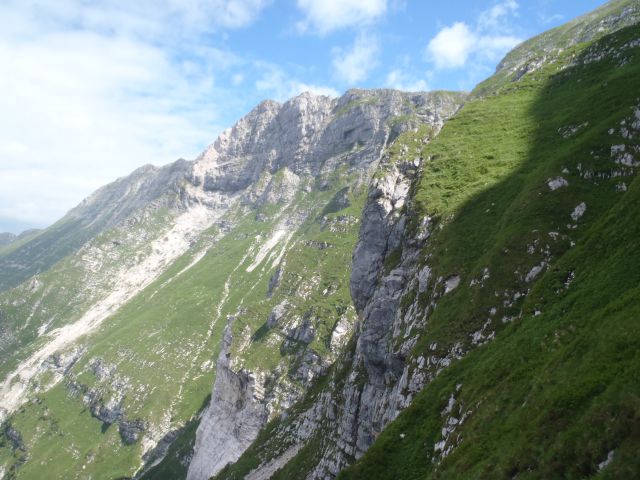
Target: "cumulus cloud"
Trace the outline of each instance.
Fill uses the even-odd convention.
[[[465,65],[471,53],[476,47],[477,38],[475,33],[470,29],[468,25],[462,22],[457,22],[451,26],[442,28],[437,34],[429,43],[427,48],[430,56],[438,69],[453,68],[461,67]]]
[[[388,87],[399,90],[413,92],[419,92],[428,91],[429,87],[425,78],[416,78],[409,74],[399,69],[392,69],[387,75],[385,84]]]
[[[332,63],[335,74],[339,81],[343,82],[351,86],[356,86],[356,84],[368,78],[369,74],[378,64],[379,43],[377,38],[368,35],[360,34],[355,40],[353,45],[348,49],[336,48],[333,53],[334,57]]]
[[[304,15],[304,19],[297,24],[297,28],[301,32],[313,31],[321,35],[337,30],[349,27],[359,27],[369,24],[383,16],[388,10],[387,0],[297,0],[297,5]]]
[[[325,86],[316,85],[298,81],[294,81],[292,84],[292,88],[291,90],[294,96],[304,92],[309,92],[318,95],[322,95],[334,98],[340,96],[340,93],[335,89],[331,87]]]
[[[563,21],[565,17],[561,14],[550,14],[543,12],[542,12],[538,14],[539,21],[540,20],[543,24],[547,25],[558,22]]]
[[[500,28],[501,22],[506,18],[517,13],[519,6],[516,0],[506,0],[495,5],[491,8],[481,13],[478,19],[478,26],[482,29]]]
[[[191,2],[185,2],[184,0],[171,0],[173,4],[181,6],[188,5],[191,3],[195,4],[195,13],[200,13],[201,10],[206,12],[205,18],[215,24],[230,28],[236,28],[248,26],[256,20],[262,9],[269,4],[271,0],[191,0]]]
[[[222,129],[219,112],[234,101],[218,83],[218,77],[224,75],[232,78],[231,82],[242,82],[242,77],[231,72],[243,62],[230,52],[205,46],[200,36],[215,29],[239,28],[250,24],[267,4],[267,0],[142,0],[135,2],[112,0],[89,2],[74,0],[41,1],[36,8],[29,2],[7,0],[0,5],[0,17],[4,20],[0,38],[0,100],[3,107],[0,123],[0,230],[11,224],[45,226],[58,218],[96,188],[146,163],[163,164],[181,157],[195,157]]]
[[[452,69],[464,67],[472,60],[476,62],[486,60],[495,61],[520,42],[519,38],[511,34],[509,18],[517,14],[518,4],[515,0],[506,0],[495,5],[490,9],[481,13],[474,28],[463,22],[457,22],[452,25],[443,27],[427,45],[427,56],[435,65],[436,69]]]

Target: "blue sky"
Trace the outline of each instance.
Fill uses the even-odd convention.
[[[283,101],[306,90],[335,96],[352,87],[371,88],[387,87],[414,90],[448,89],[468,90],[492,73],[501,57],[518,42],[598,7],[602,0],[460,0],[447,2],[427,0],[63,0],[4,0],[0,5],[0,149],[0,232],[48,226],[95,189],[147,163],[162,165],[181,157],[191,159],[265,97]]]

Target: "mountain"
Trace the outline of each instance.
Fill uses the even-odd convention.
[[[265,100],[193,161],[180,160],[164,167],[145,166],[94,193],[50,228],[0,256],[4,292],[0,292],[0,415],[4,420],[4,440],[0,449],[0,468],[6,478],[127,478],[161,459],[180,432],[195,429],[197,412],[206,404],[215,379],[216,388],[207,413],[227,421],[228,438],[213,432],[210,442],[225,442],[219,461],[221,467],[238,456],[256,436],[262,425],[297,401],[343,350],[357,320],[348,291],[349,265],[368,184],[387,146],[404,132],[417,129],[432,137],[458,108],[466,96],[458,93],[404,93],[390,90],[350,91],[338,99],[304,94],[283,104]],[[226,412],[227,402],[245,407]],[[203,471],[215,471],[216,465],[203,465]],[[241,424],[246,412],[251,421]],[[248,395],[249,387],[260,394]],[[207,435],[206,421],[200,431]]]
[[[18,248],[19,245],[30,240],[38,234],[42,230],[38,229],[29,229],[24,231],[17,235],[9,232],[0,233],[0,255],[8,253],[11,250]]]
[[[639,474],[638,397],[639,279],[636,266],[640,264],[638,226],[640,102],[639,2],[618,1],[520,45],[503,60],[494,76],[479,85],[433,141],[425,145],[416,133],[406,133],[390,148],[385,172],[370,188],[352,266],[350,293],[362,322],[349,347],[318,386],[285,417],[277,418],[236,463],[225,468],[215,479],[249,479],[546,478],[636,478]],[[416,155],[425,159],[398,209],[391,208],[397,192],[388,189]]]
[[[467,95],[453,92],[407,93],[390,90],[351,90],[339,99],[304,94],[282,104],[265,100],[196,158],[159,168],[146,166],[96,192],[49,229],[0,252],[0,421],[0,478],[275,479],[550,478],[637,478],[640,474],[639,396],[640,234],[640,159],[640,1],[619,0],[517,46],[499,65],[495,74]]]
[[[3,232],[5,233],[0,233],[0,247],[6,246],[7,245],[11,243],[15,240],[17,236],[15,234],[7,232]]]

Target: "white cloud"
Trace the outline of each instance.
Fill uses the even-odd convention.
[[[476,47],[477,38],[468,25],[462,22],[457,22],[451,26],[442,28],[434,38],[429,43],[427,47],[428,53],[435,63],[436,68],[440,69],[461,67],[465,65],[469,56]]]
[[[255,21],[259,14],[272,0],[193,0],[190,2],[182,0],[171,0],[171,3],[183,8],[191,3],[196,5],[193,11],[200,18],[204,12],[206,20],[224,27],[231,28],[236,28],[248,26]]]
[[[371,71],[378,65],[379,44],[377,39],[366,35],[360,34],[356,39],[352,47],[346,51],[342,49],[335,49],[332,63],[336,77],[341,81],[351,86],[356,86],[357,83],[366,79]]]
[[[558,22],[563,21],[565,17],[561,14],[549,14],[542,12],[538,14],[538,17],[543,24],[547,25]]]
[[[292,88],[293,96],[298,95],[304,92],[309,92],[318,95],[322,95],[332,97],[334,98],[340,96],[340,93],[335,89],[331,87],[315,85],[297,81],[292,82]]]
[[[323,35],[336,30],[351,27],[360,27],[371,23],[384,15],[388,9],[387,0],[297,0],[297,5],[304,15],[304,19],[297,24],[297,28],[301,32],[313,31]]]
[[[240,73],[237,73],[232,76],[232,83],[234,86],[238,86],[242,84],[244,82],[245,78],[244,74]]]
[[[252,22],[268,2],[261,0],[206,1],[202,0],[116,1],[89,2],[69,0],[43,1],[35,7],[26,2],[7,0],[0,5],[3,28],[0,32],[0,150],[0,226],[14,224],[44,226],[54,221],[96,188],[146,163],[165,164],[180,157],[193,158],[214,139],[223,126],[221,114],[238,102],[218,84],[218,77],[227,76],[232,83],[241,78],[232,74],[244,63],[230,52],[208,47],[201,40],[201,33],[222,28],[239,28]]]
[[[496,4],[491,8],[481,13],[478,19],[478,26],[482,29],[489,29],[499,27],[502,21],[508,16],[516,14],[519,6],[516,0],[506,0],[501,3]]]
[[[258,91],[263,92],[275,100],[282,102],[287,100],[304,92],[310,92],[319,95],[323,95],[333,97],[339,97],[339,92],[330,87],[305,83],[291,77],[276,65],[262,63],[257,65],[262,71],[261,75],[255,83],[255,87]]]
[[[476,54],[485,58],[491,61],[499,61],[504,55],[522,40],[517,37],[505,35],[506,36],[480,36],[478,39],[477,50]]]
[[[47,29],[57,25],[69,26],[71,22],[76,27],[97,32],[140,37],[149,37],[159,41],[179,35],[198,33],[208,31],[246,27],[255,21],[272,0],[138,0],[134,2],[125,0],[100,0],[89,2],[78,0],[49,0],[39,1],[36,7],[30,7],[20,0],[4,0],[2,14],[14,14],[18,9],[23,13],[31,8],[30,15],[32,19],[37,19],[39,25]]]
[[[463,22],[457,22],[450,26],[443,27],[427,45],[427,56],[435,65],[436,69],[452,69],[464,67],[471,61],[480,62],[484,60],[495,61],[500,58],[521,41],[518,37],[511,34],[509,19],[517,14],[518,4],[515,0],[505,0],[479,15],[474,28]]]
[[[427,81],[423,78],[418,79],[399,69],[393,69],[387,74],[386,81],[386,86],[394,89],[412,92],[417,92],[428,91],[429,87]]]

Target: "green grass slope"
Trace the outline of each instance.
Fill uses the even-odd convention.
[[[412,355],[426,357],[457,344],[470,353],[443,371],[383,433],[360,461],[340,474],[339,479],[463,479],[638,478],[640,474],[640,262],[640,184],[637,178],[640,129],[640,27],[632,26],[595,41],[579,42],[559,52],[554,62],[546,63],[515,82],[502,74],[479,86],[475,99],[467,103],[423,153],[428,160],[414,194],[416,222],[425,215],[432,217],[433,233],[422,254],[433,269],[433,278],[460,275],[460,286],[438,302]],[[552,191],[548,181],[562,177],[567,184]],[[621,8],[638,2],[615,2],[610,7]],[[584,215],[573,215],[584,202]],[[419,294],[414,301],[426,302]]]

